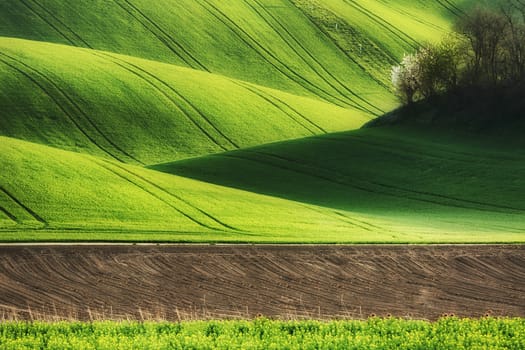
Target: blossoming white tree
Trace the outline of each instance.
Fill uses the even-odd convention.
[[[420,79],[420,75],[421,69],[417,53],[413,54],[405,55],[403,59],[399,65],[392,67],[391,75],[392,83],[398,96],[404,104],[410,104],[414,102],[415,95],[419,89],[421,84]]]

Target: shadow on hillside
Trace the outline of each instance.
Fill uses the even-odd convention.
[[[439,131],[424,131],[402,127],[371,128],[302,139],[152,166],[153,169],[220,185],[320,206],[367,213],[380,212],[419,211],[429,212],[470,208],[490,210],[524,209],[516,198],[525,196],[525,182],[519,175],[524,173],[525,152],[512,152],[497,138],[488,143],[485,138],[471,137],[467,140],[463,133],[446,133]]]

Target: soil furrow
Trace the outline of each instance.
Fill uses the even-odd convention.
[[[95,317],[109,319],[141,319],[158,315],[167,320],[221,318],[228,317],[251,318],[260,314],[271,317],[362,318],[372,314],[435,320],[447,312],[462,317],[483,317],[488,311],[494,316],[525,316],[525,280],[519,277],[525,275],[525,247],[506,245],[430,246],[398,245],[317,246],[313,245],[280,246],[270,245],[252,246],[210,245],[116,246],[0,246],[0,309],[5,318],[34,319],[55,319],[68,318],[89,320]]]

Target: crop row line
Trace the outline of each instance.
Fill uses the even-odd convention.
[[[420,191],[387,184],[375,181],[367,181],[363,182],[384,188],[404,192],[443,199],[456,201],[465,204],[472,204],[490,208],[523,212],[525,209],[491,203],[487,203],[461,198],[453,197],[427,191]],[[292,159],[263,152],[247,151],[269,157],[277,158],[281,161],[285,161],[291,163],[314,170],[309,175],[320,173],[322,171],[327,172],[334,175],[334,178],[343,176],[347,178],[351,178],[348,174],[338,172],[328,169],[320,169],[316,166],[312,164],[308,164]],[[444,205],[449,205],[469,209],[487,211],[493,211],[495,210],[480,208],[473,208],[465,206],[461,206],[452,204],[445,204],[433,201],[428,202]],[[356,177],[351,177],[354,181]],[[414,200],[423,200],[417,198]],[[327,176],[326,178],[333,178]],[[380,192],[387,194],[386,192]],[[393,193],[388,195],[394,195]]]
[[[60,25],[55,27],[51,22],[47,20],[39,13],[38,14],[36,10],[32,9],[31,10],[44,21],[49,25],[62,36],[73,45],[76,46],[73,40],[67,37],[64,32],[59,29],[59,26],[61,26],[67,30],[79,41],[87,48],[92,48],[84,39],[63,22],[54,14],[44,6],[36,0],[26,0],[31,1],[36,5],[50,17]],[[22,1],[26,7],[30,8],[25,2],[24,0]]]
[[[117,168],[131,176],[135,181],[123,175],[122,173],[115,170],[110,167],[107,162],[103,164],[98,160],[97,164],[103,167],[107,170],[122,178],[143,190],[159,200],[163,202],[193,222],[201,226],[215,231],[219,230],[220,231],[228,230],[242,232],[236,228],[225,223],[179,196],[174,194],[155,183],[142,176],[135,173],[118,164],[111,163],[112,166]],[[137,179],[158,190],[162,193],[182,204],[206,217],[216,224],[222,226],[222,228],[213,227],[200,220],[195,218],[195,216],[182,209],[178,206],[172,204],[144,186],[142,186],[136,181]]]
[[[295,4],[304,15],[307,20],[321,33],[332,42],[339,51],[362,71],[372,80],[377,84],[386,90],[391,92],[392,88],[387,85],[373,74],[362,64],[354,57],[349,54],[347,50],[345,50],[337,40],[333,39],[329,32],[327,30],[317,23],[312,14],[309,13],[304,9]],[[397,62],[397,60],[385,47],[382,43],[375,42],[374,44],[381,49],[381,53],[393,64]],[[337,18],[340,21],[347,23],[344,19],[341,18],[331,11],[327,9],[324,9],[327,11],[333,16]]]
[[[27,206],[13,195],[12,193],[7,190],[2,186],[0,186],[0,190],[19,206],[22,208],[29,214],[37,221],[46,226],[48,225],[47,221],[44,219],[33,210]],[[17,221],[15,216],[9,213],[4,209],[3,211],[11,218],[16,221]]]
[[[377,24],[410,46],[415,50],[420,46],[417,40],[416,40],[406,33],[398,29],[388,22],[357,3],[355,0],[342,0],[347,4],[351,6],[357,10]]]
[[[283,62],[273,53],[263,46],[254,38],[240,26],[218,8],[210,2],[206,0],[202,0],[198,2],[203,8],[219,21],[223,23],[226,27],[265,61],[272,66],[278,71],[289,79],[313,94],[323,98],[341,107],[350,106],[362,110],[362,109],[352,101],[348,101],[335,96],[318,86],[302,75],[297,73],[293,69]],[[369,113],[364,110],[363,112]]]
[[[219,135],[219,138],[223,138],[236,149],[240,147],[230,138],[226,135],[202,112],[186,98],[172,87],[171,85],[145,69],[127,61],[109,54],[100,52],[101,53],[91,53],[94,55],[109,60],[116,65],[138,77],[151,86],[158,92],[170,101],[173,106],[178,110],[198,129],[213,143],[223,150],[225,151],[230,149],[220,143],[217,136],[212,136],[211,133],[191,116],[187,109],[193,110],[194,113],[204,120],[205,124],[209,125],[213,131]],[[156,85],[154,81],[160,84],[172,92],[187,108],[183,108],[175,99],[175,98]]]
[[[313,123],[306,117],[290,107],[290,106],[274,96],[267,94],[254,86],[244,83],[232,81],[237,85],[245,89],[258,96],[271,105],[277,108],[287,116],[293,121],[309,132],[313,135],[317,135],[317,133],[311,129],[306,125],[295,117],[290,113],[284,110],[285,109],[278,104],[284,105],[287,107],[301,118],[308,121],[320,130],[322,130],[320,127]]]
[[[118,0],[114,0],[115,3],[136,20],[162,43],[173,53],[177,56],[191,68],[195,68],[209,72],[209,69],[178,42],[161,27],[136,6],[127,0],[120,1]]]
[[[143,163],[125,151],[105,135],[91,119],[70,96],[51,79],[42,72],[15,58],[4,53],[0,52],[1,55],[11,60],[16,64],[11,63],[4,59],[0,58],[0,61],[20,73],[41,89],[57,106],[64,114],[75,126],[91,143],[114,159],[121,161],[123,160],[115,154],[109,151],[109,149],[102,145],[82,127],[80,123],[74,116],[79,114],[91,128],[106,142],[112,147],[127,157],[142,165]],[[23,67],[33,73],[33,76],[15,65],[15,64]],[[50,90],[54,90],[53,94]]]
[[[351,100],[340,88],[344,89],[354,97],[360,100],[371,107],[379,111],[379,113],[372,110],[358,102],[354,101],[359,107],[365,110],[372,115],[379,115],[385,113],[362,98],[344,84],[333,74],[314,56],[305,47],[278,19],[259,2],[255,0],[254,1],[261,10],[258,10],[257,7],[245,0],[246,4],[270,27],[297,56],[302,61],[324,82],[343,97]],[[309,57],[313,64],[307,60],[305,56],[300,54],[298,50],[290,41],[291,40],[299,48],[300,48],[307,57]],[[271,18],[276,25],[272,24],[268,18]],[[283,33],[286,33],[289,39],[287,39]],[[314,64],[318,66],[320,70],[315,67]],[[324,77],[325,73],[329,78]],[[336,82],[340,87],[335,84]],[[266,16],[262,13],[266,13]]]
[[[297,165],[300,169],[276,163],[268,160],[264,160],[259,158],[255,159],[236,154],[223,154],[222,156],[257,162],[300,174],[309,176],[362,191],[379,195],[383,195],[398,198],[402,198],[444,206],[449,206],[466,209],[490,212],[499,212],[506,213],[510,210],[520,212],[525,211],[523,209],[473,201],[422,191],[418,191],[371,181],[359,180],[352,177],[350,181],[337,180],[343,176],[347,179],[350,177],[346,174],[332,171],[328,169],[320,169],[313,165],[301,163],[296,160],[285,158],[262,152],[256,151],[246,151],[248,152],[261,155],[267,157],[276,158],[280,163],[283,161]],[[458,203],[443,203],[438,199],[445,199]],[[370,185],[382,188],[383,191],[371,188]],[[468,206],[465,204],[473,204],[482,207],[476,207]],[[321,175],[324,171],[334,176],[325,175]],[[405,195],[400,195],[395,192],[399,192]]]

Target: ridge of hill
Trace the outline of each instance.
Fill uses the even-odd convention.
[[[491,231],[495,238],[501,233],[515,233],[524,238],[525,226],[523,198],[525,198],[523,176],[525,172],[525,152],[501,138],[480,137],[467,133],[409,127],[391,127],[373,128],[316,136],[176,162],[156,165],[153,169],[221,185],[328,208],[388,217],[391,222],[405,221],[407,233],[423,221],[438,232],[449,232],[451,239],[454,235],[448,225],[460,225],[475,238],[479,229]]]
[[[318,187],[316,193],[331,197],[336,190],[342,190],[355,201],[354,206],[316,205],[304,200],[290,200],[208,183],[97,157],[62,150],[5,137],[0,137],[0,166],[3,170],[0,174],[0,241],[133,241],[291,243],[353,243],[380,242],[402,243],[415,242],[426,243],[522,241],[525,224],[519,203],[500,204],[497,197],[492,203],[477,203],[456,199],[441,199],[444,209],[432,215],[431,211],[441,206],[428,201],[423,207],[410,206],[396,209],[392,204],[404,204],[412,199],[404,197],[406,190],[390,188],[389,192],[400,192],[402,196],[380,193],[371,197],[357,195],[358,189],[349,190],[346,179],[333,178],[337,185],[308,180],[308,174],[283,177],[283,171],[273,167],[253,179],[267,185],[275,177],[282,177],[292,189],[313,185]],[[262,167],[249,167],[244,176],[250,176]],[[416,194],[424,198],[435,198],[430,194]],[[458,202],[466,210],[454,210]],[[323,172],[315,177],[327,177]],[[238,172],[245,171],[245,167],[239,167]],[[515,161],[523,165],[520,158]]]
[[[524,242],[523,174],[525,154],[495,141],[484,145],[479,138],[398,127],[349,131],[398,106],[387,77],[391,65],[421,42],[440,38],[470,0],[407,1],[279,0],[222,1],[214,0],[176,1],[116,0],[112,1],[4,0],[0,8],[0,241],[57,240],[235,242],[404,242]]]
[[[211,72],[301,95],[313,96],[341,106],[354,106],[367,111],[372,115],[380,115],[394,107],[396,102],[388,83],[388,70],[404,53],[412,51],[417,42],[437,39],[448,31],[452,17],[458,15],[465,0],[407,1],[361,1],[332,0],[320,2],[313,0],[261,0],[239,1],[197,0],[160,0],[153,2],[145,0],[85,1],[66,2],[62,0],[7,0],[0,3],[0,35],[90,48],[174,64]]]
[[[0,75],[2,79],[0,102],[4,116],[0,121],[0,134],[56,147],[108,157],[137,164],[148,164],[228,150],[280,140],[358,127],[368,120],[368,115],[358,110],[346,109],[316,100],[196,70],[99,51],[17,39],[0,38]]]

